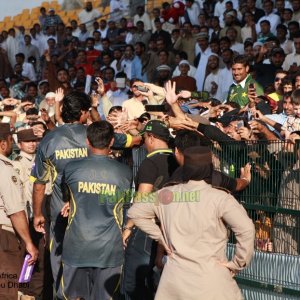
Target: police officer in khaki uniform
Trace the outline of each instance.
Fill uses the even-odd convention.
[[[33,218],[32,210],[32,198],[33,184],[30,180],[31,171],[34,163],[36,149],[37,147],[37,142],[38,138],[34,134],[32,129],[25,129],[17,133],[18,145],[20,150],[20,154],[14,159],[13,164],[15,169],[19,175],[22,185],[22,190],[29,220]]]
[[[48,262],[47,251],[45,256],[45,245],[44,235],[35,231],[33,225],[32,195],[33,191],[33,182],[30,178],[32,169],[34,165],[35,155],[38,141],[38,137],[34,134],[33,129],[20,130],[17,134],[18,146],[20,153],[13,162],[14,168],[19,175],[22,186],[22,192],[26,207],[27,214],[29,221],[29,226],[30,234],[34,244],[39,250],[39,260],[35,267],[30,284],[25,288],[20,290],[23,294],[38,297],[42,295],[44,284],[46,287],[47,282],[44,283],[44,272]],[[51,279],[48,284],[51,288]]]
[[[17,299],[18,286],[18,278],[22,267],[23,253],[24,255],[21,239],[24,242],[27,252],[32,256],[29,262],[32,264],[37,260],[38,252],[31,239],[28,226],[27,217],[25,211],[25,204],[22,197],[21,183],[18,175],[14,169],[12,162],[8,158],[12,151],[13,141],[12,134],[10,130],[10,125],[5,123],[0,123],[0,211],[0,275],[0,299],[7,300],[13,300]]]

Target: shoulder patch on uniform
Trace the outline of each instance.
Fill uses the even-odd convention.
[[[16,176],[11,176],[12,181],[16,184],[18,183],[18,180]]]
[[[22,160],[22,156],[18,156],[13,160],[16,161],[21,161]]]
[[[214,188],[225,192],[229,194],[231,194],[231,192],[229,190],[222,187],[215,186],[211,186]]]
[[[5,160],[0,159],[5,165],[13,166],[13,164]]]

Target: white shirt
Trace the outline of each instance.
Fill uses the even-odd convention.
[[[40,49],[43,55],[45,51],[49,48],[48,43],[47,44],[48,39],[53,38],[57,43],[57,37],[55,36],[49,35],[51,36],[45,35],[41,38],[40,43]]]
[[[126,73],[128,79],[131,79],[131,67],[133,59],[131,60],[127,59],[123,59],[125,60],[122,60],[121,65],[121,69],[124,70],[122,71]],[[119,73],[121,71],[120,69]]]
[[[101,34],[101,38],[106,38],[107,36],[108,27],[107,26],[103,29],[98,28],[100,29],[98,30]]]
[[[219,18],[220,22],[220,26],[223,27],[224,27],[224,15],[223,15],[225,11],[225,7],[226,1],[224,0],[222,2],[218,1],[215,5],[214,12],[214,16],[220,17]]]
[[[190,21],[192,25],[199,25],[198,17],[200,13],[200,11],[199,6],[195,3],[190,7],[192,8],[186,8],[186,10],[188,14]]]
[[[35,46],[39,49],[40,49],[40,41],[32,36],[31,37],[32,41],[31,39],[31,44]],[[39,50],[40,56],[42,55],[40,51]]]
[[[115,74],[117,74],[117,73],[122,71],[122,65],[120,70],[117,69],[117,65],[118,61],[115,59],[111,62],[110,67],[111,67],[115,70]]]
[[[102,43],[99,41],[100,42],[95,42],[94,49],[101,51],[103,51]]]
[[[72,31],[72,36],[73,36],[78,38],[80,34],[80,32],[81,32],[79,28],[77,27],[76,29]]]
[[[195,78],[197,82],[197,89],[198,91],[202,91],[204,82],[205,74],[206,67],[209,56],[212,54],[211,49],[208,47],[203,53],[200,48],[201,57],[196,71]]]
[[[294,52],[294,43],[290,40],[286,39],[283,43],[280,44],[280,47],[284,50],[285,54],[289,54],[293,52]]]
[[[23,71],[22,72],[22,76],[27,77],[32,81],[36,81],[37,79],[36,80],[36,75],[33,65],[30,63],[24,62],[22,66]]]
[[[282,66],[283,70],[287,71],[291,68],[289,67],[295,63],[296,63],[299,68],[300,64],[300,54],[292,53],[287,55],[284,62]]]
[[[203,90],[209,92],[209,95],[214,98],[218,99],[218,100],[222,101],[225,99],[222,99],[222,89],[221,87],[223,83],[220,74],[221,70],[220,69],[215,73],[211,73],[206,77]],[[215,94],[211,94],[212,84],[212,82],[215,82],[217,85],[218,86],[217,91]]]
[[[86,24],[86,27],[88,31],[89,31],[93,29],[93,21],[97,18],[101,16],[101,14],[98,10],[94,9],[93,9],[90,11],[89,12],[84,9],[79,13],[79,17],[80,23],[83,23],[90,22]]]
[[[276,34],[276,28],[279,23],[281,23],[280,17],[277,15],[273,13],[264,16],[259,19],[256,25],[256,32],[259,33],[261,32],[260,23],[260,22],[264,20],[268,20],[269,21],[271,26],[270,30],[275,36]]]
[[[244,43],[246,39],[251,38],[252,40],[252,30],[250,26],[245,25],[245,26],[241,28],[241,34],[242,40]]]
[[[115,91],[113,91],[109,90],[106,94],[111,102],[113,106],[122,106],[124,101],[127,100],[128,100],[128,90],[127,88],[123,89],[124,90],[119,89]]]
[[[229,70],[226,66],[225,68],[221,69],[219,74],[222,79],[222,83],[220,87],[222,89],[219,91],[221,95],[221,99],[224,99],[226,102],[226,100],[228,96],[229,89],[233,82],[232,69],[230,68]]]
[[[130,32],[129,31],[126,35],[125,42],[127,44],[131,44],[133,38],[133,34]]]
[[[3,49],[7,52],[8,58],[13,69],[17,61],[16,60],[15,56],[18,52],[19,54],[19,44],[17,39],[10,35],[8,35],[7,39],[2,44]]]
[[[117,22],[123,17],[124,13],[124,11],[128,8],[124,5],[123,1],[117,0],[111,0],[110,3],[110,11],[111,15],[110,16],[110,20],[116,21]]]
[[[232,50],[237,52],[242,55],[243,53],[244,55],[244,45],[242,43],[234,42],[236,43],[232,44],[231,49]]]
[[[149,16],[146,12],[140,17],[137,13],[134,17],[133,21],[135,26],[138,21],[142,21],[144,24],[144,30],[146,31],[150,30],[150,31],[152,30],[151,21]]]

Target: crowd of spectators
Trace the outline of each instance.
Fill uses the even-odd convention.
[[[219,185],[235,193],[244,190],[243,200],[248,199],[251,204],[295,210],[300,210],[299,163],[300,149],[297,142],[300,138],[300,0],[230,1],[188,0],[167,2],[147,13],[144,6],[138,6],[133,17],[124,17],[122,1],[111,1],[111,15],[107,22],[89,0],[79,16],[80,24],[75,20],[65,25],[53,9],[46,10],[42,6],[39,22],[27,29],[21,26],[0,32],[0,113],[1,123],[7,123],[18,132],[31,128],[40,141],[47,133],[64,124],[61,110],[65,97],[74,91],[88,94],[92,98],[88,124],[102,119],[111,123],[116,133],[126,136],[126,147],[140,147],[138,153],[144,153],[143,140],[140,133],[147,122],[152,119],[159,119],[167,125],[173,137],[185,130],[184,136],[195,130],[213,149],[215,167],[238,181],[232,182],[218,181]],[[283,211],[272,213],[256,210],[252,217],[256,227],[256,249],[263,251],[273,251],[296,255],[300,253],[300,238],[299,217],[287,214]],[[136,158],[134,152],[128,159],[128,151],[117,149],[110,154],[116,159],[126,161],[129,165],[138,168],[140,158]],[[247,186],[251,183],[254,188],[247,194]],[[253,165],[250,173],[249,161]]]

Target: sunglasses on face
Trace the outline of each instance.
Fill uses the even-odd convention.
[[[283,78],[276,77],[275,80],[275,82],[282,81]]]

